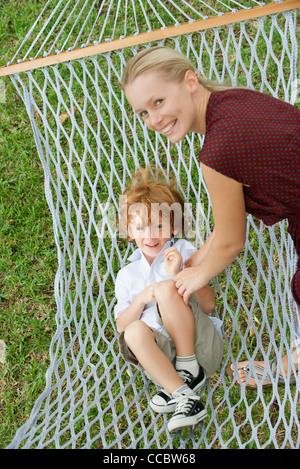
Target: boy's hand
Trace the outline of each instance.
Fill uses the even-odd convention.
[[[174,246],[165,250],[163,254],[164,256],[165,267],[168,275],[173,278],[174,277],[180,272],[181,268],[182,261],[182,257],[178,250]]]
[[[145,305],[149,304],[150,303],[155,302],[155,284],[151,284],[142,291],[138,295],[141,302]]]

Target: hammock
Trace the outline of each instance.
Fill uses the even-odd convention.
[[[223,0],[207,1],[116,0],[107,2],[84,0],[49,0],[9,64],[0,70],[1,75],[9,75],[26,107],[32,126],[36,147],[45,172],[45,193],[52,217],[58,259],[55,287],[57,329],[52,339],[49,352],[51,361],[45,377],[45,389],[37,399],[28,420],[18,431],[8,448],[151,448],[299,448],[300,436],[299,413],[299,377],[296,385],[289,385],[290,376],[296,373],[291,348],[300,337],[295,305],[290,290],[290,281],[296,266],[296,255],[284,221],[268,228],[248,215],[246,245],[236,261],[213,281],[216,299],[216,314],[223,322],[225,356],[221,367],[206,384],[200,399],[208,410],[208,418],[198,427],[170,435],[166,428],[166,416],[154,413],[148,406],[149,399],[158,389],[144,375],[124,363],[119,353],[113,315],[114,302],[114,282],[118,271],[125,263],[134,248],[118,238],[116,222],[119,197],[136,168],[150,163],[174,175],[188,207],[191,224],[191,241],[200,247],[213,229],[209,197],[201,173],[197,155],[203,142],[203,136],[192,134],[175,146],[164,137],[149,131],[131,109],[118,86],[125,62],[140,49],[158,44],[176,48],[188,56],[207,77],[219,81],[227,80],[264,92],[293,104],[297,102],[297,54],[296,23],[299,1],[268,2]],[[265,360],[267,364],[276,357],[279,368],[283,354],[289,354],[290,365],[284,386],[278,386],[278,372],[271,388],[245,389],[228,378],[225,370],[228,365],[243,360]]]

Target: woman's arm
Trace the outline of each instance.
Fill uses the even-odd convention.
[[[179,292],[183,297],[186,305],[191,294],[207,285],[212,278],[226,268],[236,257],[244,245],[246,232],[246,214],[244,197],[242,184],[232,179],[225,176],[206,166],[201,164],[203,174],[210,196],[212,207],[215,227],[213,234],[209,240],[209,245],[202,248],[203,254],[200,264],[195,267],[184,268],[176,277],[176,286]]]
[[[213,290],[209,285],[206,285],[206,286],[200,289],[195,291],[194,294],[196,297],[200,306],[204,313],[208,315],[212,313],[215,307],[215,300]]]
[[[202,263],[206,255],[209,250],[211,242],[214,237],[214,232],[212,232],[212,233],[207,239],[204,245],[198,250],[193,253],[184,263],[183,268],[192,267],[199,265]]]

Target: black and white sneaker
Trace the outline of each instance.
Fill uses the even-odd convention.
[[[164,413],[170,412],[174,412],[176,408],[176,403],[170,394],[164,389],[161,389],[150,401],[150,406],[155,412]],[[195,392],[201,389],[204,385],[206,380],[206,376],[204,371],[200,365],[199,367],[199,371],[197,376],[195,378],[189,371],[183,370],[177,371],[180,376],[185,384],[189,386],[189,388]]]
[[[206,375],[202,367],[199,364],[199,369],[198,374],[195,378],[189,371],[183,370],[178,371],[177,369],[177,372],[185,384],[191,389],[195,392],[196,392],[201,389],[204,385],[206,380]]]
[[[172,395],[168,393],[165,389],[161,389],[150,401],[150,407],[156,412],[161,413],[174,412],[175,408],[176,408],[176,404],[173,399]],[[171,403],[170,405],[170,401],[174,401]]]
[[[173,399],[176,403],[176,407],[174,415],[172,416],[167,425],[169,432],[172,433],[181,430],[185,428],[194,426],[201,422],[207,415],[207,412],[203,405],[200,401],[200,397],[194,394],[186,395],[177,393],[179,394]]]

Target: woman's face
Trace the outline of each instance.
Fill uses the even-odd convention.
[[[195,92],[195,87],[198,88],[198,80],[189,80],[188,77],[195,74],[187,72],[185,79],[179,83],[172,81],[166,81],[160,73],[152,71],[143,73],[127,85],[125,91],[126,97],[136,113],[144,120],[149,129],[156,131],[168,137],[172,143],[176,143],[182,140],[189,131],[197,131],[197,111],[194,98]]]

